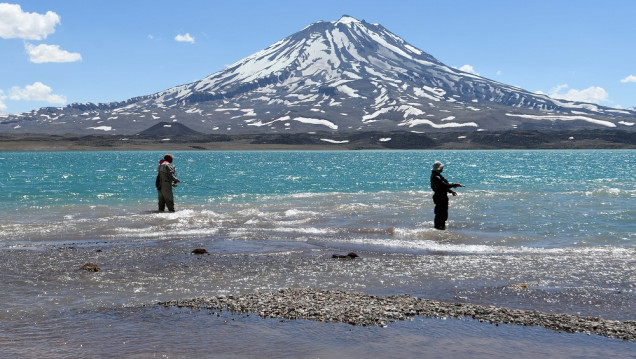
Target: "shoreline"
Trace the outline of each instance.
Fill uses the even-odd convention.
[[[362,293],[304,288],[287,288],[275,292],[246,294],[241,296],[223,295],[182,300],[158,302],[159,306],[215,311],[228,311],[234,314],[245,314],[254,313],[264,318],[278,318],[290,320],[302,319],[323,322],[337,322],[360,326],[374,326],[385,327],[394,321],[401,321],[417,316],[433,318],[468,318],[496,325],[503,324],[512,324],[522,326],[538,326],[557,332],[593,334],[609,338],[632,342],[636,342],[636,320],[622,322],[595,317],[541,312],[533,310],[522,310],[491,306],[486,306],[454,302],[445,302],[420,298],[409,295],[377,296]]]
[[[36,134],[0,134],[0,151],[97,151],[120,150],[134,151],[153,150],[165,151],[188,150],[424,150],[452,150],[571,149],[636,149],[636,132],[597,130],[559,131],[519,131],[500,132],[436,132],[424,133],[402,132],[381,133],[377,132],[347,133],[324,132],[312,133],[249,134],[225,135],[219,134],[177,135],[168,136],[148,135],[58,135]]]

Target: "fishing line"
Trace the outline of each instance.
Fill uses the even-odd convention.
[[[191,182],[187,181],[180,181],[180,183],[186,184],[188,185],[197,186],[213,190],[216,190],[216,188],[209,186],[201,184]]]

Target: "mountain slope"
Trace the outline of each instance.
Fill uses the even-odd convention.
[[[128,134],[140,132],[162,121],[179,122],[201,133],[297,133],[328,130],[341,132],[364,131],[414,131],[421,132],[457,130],[562,129],[599,128],[634,130],[636,111],[614,109],[586,103],[576,103],[554,99],[448,67],[430,55],[416,48],[378,24],[370,24],[345,15],[335,22],[318,22],[230,66],[199,81],[118,103],[100,104],[75,104],[62,108],[47,108],[5,119],[0,125],[1,132],[86,133],[102,132]]]

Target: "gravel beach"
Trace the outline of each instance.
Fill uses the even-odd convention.
[[[490,306],[435,301],[416,297],[409,295],[375,296],[362,293],[304,288],[287,288],[275,292],[250,294],[239,296],[223,295],[174,301],[158,302],[160,306],[199,309],[206,309],[212,311],[227,311],[238,314],[255,313],[264,318],[277,318],[290,320],[305,319],[323,322],[339,322],[362,326],[386,326],[392,322],[417,316],[447,318],[469,318],[497,325],[502,324],[512,324],[526,326],[538,326],[559,332],[578,333],[586,333],[628,341],[636,341],[636,321],[619,321],[567,314],[555,314],[529,310],[521,310]]]

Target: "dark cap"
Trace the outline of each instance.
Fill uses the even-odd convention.
[[[436,161],[433,166],[433,171],[439,171],[441,172],[444,168],[444,164],[439,161]]]

